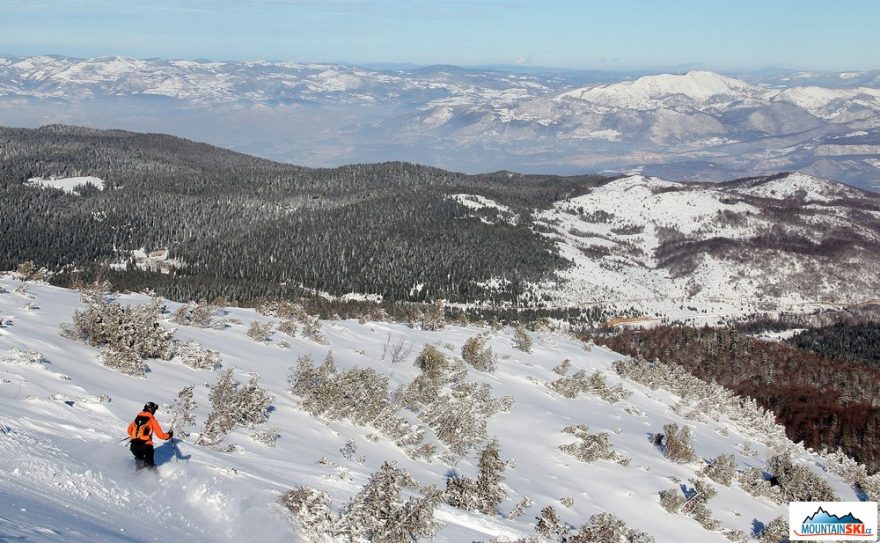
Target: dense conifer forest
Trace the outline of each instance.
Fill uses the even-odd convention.
[[[565,197],[581,194],[607,179],[595,176],[558,177],[498,173],[466,175],[405,163],[354,165],[331,169],[311,169],[277,163],[169,136],[49,125],[38,129],[0,129],[0,269],[11,269],[27,259],[56,273],[53,281],[66,285],[73,269],[88,280],[100,269],[116,288],[138,290],[149,288],[174,300],[224,299],[242,304],[264,297],[291,297],[318,290],[338,295],[350,292],[378,294],[390,300],[428,301],[439,299],[458,301],[484,300],[534,305],[523,293],[523,282],[552,278],[550,271],[567,265],[549,241],[529,229],[532,211]],[[27,185],[28,178],[95,176],[106,182],[104,191],[85,185],[76,195]],[[141,248],[149,251],[168,248],[170,257],[184,263],[169,274],[136,270],[129,252]],[[513,220],[495,220],[496,209],[486,209],[479,219],[448,195],[479,194],[511,208]],[[108,263],[127,264],[123,272],[108,270]],[[504,278],[497,286],[485,285],[491,278]]]
[[[598,342],[618,352],[681,365],[698,378],[716,382],[740,394],[754,398],[759,404],[775,413],[779,423],[784,425],[790,438],[814,448],[841,449],[875,471],[880,470],[880,368],[874,365],[829,359],[780,342],[760,340],[730,329],[675,327],[666,326],[648,330],[629,330],[608,338],[596,338]]]
[[[833,325],[803,331],[788,340],[791,345],[826,357],[854,363],[868,364],[880,369],[880,326],[876,323],[866,323],[854,324],[838,323]]]

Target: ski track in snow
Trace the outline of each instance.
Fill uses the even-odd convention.
[[[275,397],[269,423],[282,434],[275,448],[252,441],[246,431],[234,431],[224,443],[241,447],[240,453],[225,453],[192,444],[192,437],[173,446],[157,440],[158,472],[134,472],[131,456],[122,440],[129,421],[149,399],[162,405],[156,416],[167,431],[170,404],[182,387],[195,384],[196,420],[203,424],[210,405],[207,386],[216,380],[217,372],[191,369],[176,361],[152,360],[146,378],[128,377],[100,365],[96,349],[61,337],[58,329],[81,306],[78,292],[32,283],[30,299],[14,291],[19,282],[8,274],[0,279],[0,315],[10,322],[0,332],[0,541],[279,541],[303,540],[278,504],[280,493],[301,484],[327,491],[338,511],[386,460],[394,460],[421,483],[442,486],[448,473],[476,476],[476,451],[449,465],[434,457],[431,462],[412,460],[384,437],[373,443],[364,437],[373,430],[342,421],[325,422],[306,414],[286,389],[287,374],[299,356],[309,353],[320,362],[331,348],[338,368],[371,367],[391,378],[391,387],[412,380],[420,371],[411,364],[424,343],[433,343],[446,355],[460,355],[462,343],[485,328],[450,326],[438,333],[386,322],[322,321],[329,347],[276,332],[268,344],[257,344],[245,335],[251,320],[270,321],[252,310],[229,308],[229,316],[242,320],[224,331],[176,326],[175,339],[198,342],[221,353],[224,368],[235,367],[240,382],[252,371]],[[699,463],[683,465],[667,461],[646,437],[669,422],[686,423],[694,430],[697,454],[708,459],[723,453],[735,453],[738,469],[760,465],[770,450],[725,419],[710,423],[686,421],[671,411],[676,396],[619,379],[609,368],[621,356],[596,346],[587,352],[581,342],[557,334],[533,332],[533,354],[514,350],[511,330],[492,332],[490,346],[499,356],[497,372],[488,375],[471,369],[467,379],[490,384],[496,397],[514,396],[513,409],[489,419],[489,436],[499,439],[502,458],[512,463],[504,474],[508,496],[501,506],[502,516],[489,517],[440,505],[435,514],[442,524],[432,542],[488,541],[499,536],[514,538],[534,535],[534,519],[543,507],[554,504],[563,521],[579,527],[593,514],[609,510],[633,527],[653,534],[658,543],[684,541],[727,542],[719,532],[707,532],[693,520],[661,509],[657,493],[695,476]],[[787,507],[751,497],[738,487],[713,484],[719,493],[708,503],[722,526],[750,533],[753,520],[764,522],[787,513]],[[567,357],[573,363],[569,375],[580,369],[604,372],[609,386],[622,383],[633,395],[613,405],[587,393],[567,400],[544,386],[559,377],[551,369]],[[616,449],[632,459],[628,467],[608,462],[582,463],[557,449],[575,438],[560,431],[570,424],[588,424],[591,433],[607,432]],[[412,343],[416,348],[406,361],[392,368],[380,358],[388,336]],[[844,482],[820,469],[817,457],[801,452],[801,461],[828,479],[841,499],[857,499]],[[44,363],[15,362],[12,349],[40,351]],[[526,495],[535,502],[518,520],[503,517]],[[352,459],[345,458],[339,449],[351,438],[358,448]],[[146,295],[118,295],[118,303],[146,303]],[[759,457],[743,455],[736,446],[747,440]],[[575,500],[570,510],[558,502],[569,495]],[[640,411],[631,415],[623,409],[631,404]],[[289,341],[290,349],[278,348],[281,340]],[[32,301],[39,309],[24,308]]]

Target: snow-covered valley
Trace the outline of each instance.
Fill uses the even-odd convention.
[[[306,541],[306,537],[278,502],[283,492],[302,485],[328,493],[332,509],[340,511],[386,461],[394,461],[420,484],[444,488],[450,475],[476,477],[479,450],[495,438],[506,466],[498,515],[488,515],[440,504],[433,513],[439,524],[432,542],[507,541],[536,537],[535,518],[550,504],[573,530],[598,513],[609,512],[660,542],[759,540],[762,527],[788,512],[786,505],[749,494],[738,480],[726,486],[704,478],[718,493],[707,502],[718,527],[709,531],[684,514],[673,514],[661,508],[659,492],[690,483],[707,464],[721,454],[732,454],[738,473],[753,467],[765,470],[767,458],[788,451],[796,463],[826,481],[840,500],[864,499],[842,476],[839,465],[789,442],[770,418],[739,408],[720,413],[696,395],[682,396],[662,387],[652,389],[620,376],[611,365],[625,357],[573,339],[561,331],[528,332],[532,352],[519,350],[515,330],[449,324],[436,332],[388,322],[344,320],[319,321],[320,334],[309,337],[279,331],[278,320],[247,309],[223,308],[224,324],[207,329],[170,322],[179,304],[168,302],[160,324],[182,342],[196,342],[219,353],[223,371],[233,367],[235,378],[244,382],[253,374],[273,397],[267,422],[254,429],[233,430],[217,448],[194,444],[212,406],[208,396],[221,371],[189,367],[178,358],[148,361],[150,370],[142,378],[123,374],[100,364],[97,348],[60,336],[60,329],[83,307],[79,292],[35,283],[23,284],[13,273],[0,280],[0,539],[35,541]],[[400,416],[423,429],[425,442],[436,446],[436,452],[417,458],[382,435],[375,427],[311,416],[288,388],[288,375],[305,354],[320,362],[331,352],[338,371],[366,367],[387,378],[392,391],[413,381],[422,372],[413,363],[424,345],[433,345],[459,373],[453,380],[488,385],[496,400],[509,396],[513,401],[488,419],[484,438],[463,454],[455,454],[415,410],[399,409]],[[175,433],[192,432],[174,445],[157,442],[158,473],[136,472],[123,440],[126,426],[147,400],[161,404],[156,417],[167,431],[178,391],[194,384],[195,423],[188,428],[178,425]],[[605,433],[614,450],[630,460],[582,462],[559,447],[577,440],[564,427],[585,424],[591,433]],[[649,437],[671,422],[692,429],[696,459],[681,464],[668,459]],[[457,362],[468,339],[484,333],[498,368],[489,373]],[[580,392],[570,399],[546,385],[582,370],[605,380],[598,393]],[[253,322],[273,324],[266,340],[257,341],[248,334]],[[146,304],[151,300],[143,294],[115,295],[115,304]],[[273,447],[251,437],[255,430],[279,434]],[[510,514],[526,498],[521,517]],[[604,390],[617,391],[603,400]],[[718,396],[709,403],[725,404]]]

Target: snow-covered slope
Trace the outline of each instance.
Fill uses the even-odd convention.
[[[878,197],[846,186],[800,173],[722,185],[691,185],[638,175],[615,180],[582,196],[560,201],[537,217],[564,256],[575,264],[558,274],[558,281],[535,286],[539,298],[550,297],[562,306],[603,305],[622,310],[633,307],[639,314],[710,322],[762,311],[800,311],[828,304],[852,304],[873,298],[880,288],[873,268],[880,239],[874,226],[877,216]]]
[[[609,107],[636,109],[650,109],[658,107],[667,99],[681,97],[705,104],[711,101],[717,106],[723,101],[742,100],[746,98],[760,98],[767,95],[768,91],[752,85],[740,80],[705,71],[693,71],[683,75],[666,74],[642,77],[637,80],[573,90],[562,93],[561,97],[575,98]]]
[[[387,343],[403,341],[416,347],[433,343],[448,357],[459,355],[465,339],[488,331],[491,347],[500,357],[494,374],[469,369],[466,379],[490,385],[496,397],[509,395],[515,400],[509,411],[489,418],[488,437],[497,438],[507,466],[501,515],[488,516],[441,505],[434,515],[442,523],[433,542],[484,541],[533,535],[534,518],[544,506],[554,505],[565,522],[578,526],[595,513],[609,511],[661,542],[694,541],[725,542],[721,529],[737,529],[749,535],[755,527],[787,512],[787,507],[748,494],[735,483],[729,487],[712,483],[719,492],[708,504],[722,528],[708,532],[691,519],[664,511],[657,493],[692,478],[704,463],[677,464],[665,459],[647,437],[672,421],[694,430],[695,451],[703,459],[733,453],[738,470],[763,465],[763,458],[781,448],[791,450],[800,463],[827,480],[841,499],[856,500],[854,490],[826,470],[828,463],[786,442],[767,420],[744,426],[724,415],[714,420],[687,407],[688,401],[662,389],[652,390],[617,377],[609,366],[621,356],[551,332],[533,333],[534,349],[528,354],[513,348],[511,331],[452,326],[435,333],[382,322],[322,321],[327,346],[276,331],[267,343],[257,343],[245,334],[250,322],[270,320],[246,309],[230,309],[226,318],[240,321],[223,330],[176,326],[175,339],[198,342],[221,353],[222,364],[242,380],[254,373],[275,397],[268,424],[280,433],[275,448],[253,441],[246,431],[235,431],[224,443],[233,453],[194,445],[195,435],[176,444],[157,444],[158,473],[133,473],[132,458],[120,440],[129,421],[148,399],[162,404],[157,419],[167,427],[171,420],[168,405],[182,387],[195,384],[197,426],[203,424],[208,412],[207,386],[216,380],[217,372],[191,369],[177,361],[150,360],[151,371],[142,378],[123,375],[99,364],[96,349],[59,336],[59,328],[81,306],[77,292],[36,284],[20,290],[20,282],[8,274],[0,280],[0,468],[0,538],[33,541],[277,541],[304,540],[277,503],[281,492],[303,484],[329,493],[334,508],[339,510],[386,460],[395,461],[423,484],[443,484],[451,473],[475,476],[476,454],[413,460],[385,438],[368,439],[376,430],[341,421],[323,421],[308,415],[285,387],[289,368],[305,353],[321,361],[331,350],[340,371],[356,366],[374,369],[396,385],[411,381],[420,371],[412,365],[415,353],[393,367],[385,358]],[[611,386],[620,383],[631,396],[612,404],[588,393],[569,400],[548,389],[546,383],[561,377],[551,370],[566,358],[574,370],[599,371]],[[605,461],[585,464],[557,448],[574,440],[562,427],[586,423],[592,432],[608,432],[615,449],[631,459],[627,466]],[[534,501],[520,518],[505,517],[524,496]],[[146,295],[118,296],[119,303],[147,303]],[[570,496],[570,507],[559,504]]]

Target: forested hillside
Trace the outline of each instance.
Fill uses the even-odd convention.
[[[880,370],[875,366],[829,359],[782,343],[760,340],[732,330],[722,329],[679,327],[659,327],[652,330],[625,331],[613,337],[596,340],[614,351],[682,366],[695,376],[705,380],[714,381],[740,394],[754,398],[762,406],[773,411],[791,439],[817,449],[838,447],[857,458],[876,472],[880,467]]]
[[[472,176],[404,163],[356,165],[332,169],[309,169],[272,162],[169,136],[51,126],[33,130],[0,128],[0,230],[11,234],[0,237],[0,269],[12,269],[26,259],[57,273],[81,269],[87,277],[96,265],[117,264],[133,273],[107,275],[118,288],[152,288],[162,295],[180,300],[224,298],[239,302],[302,294],[304,287],[339,295],[351,292],[377,294],[391,300],[520,300],[523,282],[547,278],[550,271],[567,266],[550,241],[530,229],[531,211],[564,197],[575,196],[604,181],[599,177],[524,176],[505,172]],[[104,189],[84,185],[76,194],[28,185],[29,178],[93,176],[104,181]],[[178,262],[169,275],[137,270],[130,253],[141,248],[148,252],[167,248],[169,259]],[[478,194],[505,206],[509,213],[500,219],[496,209],[486,209],[477,217],[449,196],[459,193]],[[53,280],[67,284],[63,273]]]
[[[876,323],[868,323],[854,324],[838,323],[834,325],[804,331],[790,338],[788,342],[795,346],[824,356],[849,362],[866,363],[872,365],[876,368],[880,367],[880,326]]]

